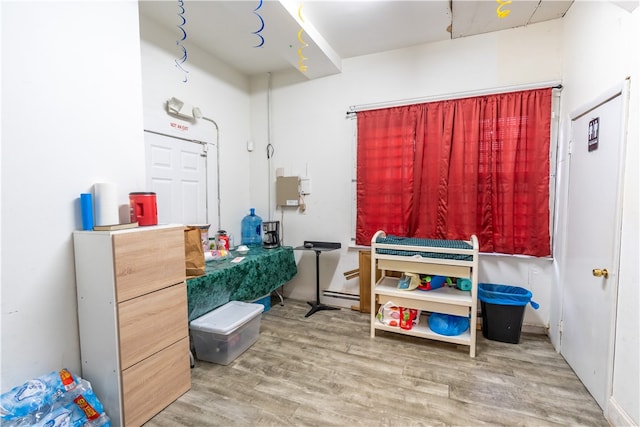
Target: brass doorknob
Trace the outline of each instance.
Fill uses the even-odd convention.
[[[597,277],[601,277],[608,278],[608,276],[609,274],[607,269],[593,269],[592,272],[593,276]]]

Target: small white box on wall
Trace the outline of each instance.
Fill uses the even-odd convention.
[[[300,180],[300,194],[303,195],[310,195],[311,193],[311,178],[307,177],[301,177]]]

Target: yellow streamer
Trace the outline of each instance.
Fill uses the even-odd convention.
[[[297,51],[299,59],[298,62],[298,66],[300,70],[300,71],[305,72],[307,71],[308,67],[302,63],[307,59],[302,53],[302,49],[303,49],[309,45],[302,39],[302,35],[303,29],[300,29],[298,33],[298,39],[301,45]]]
[[[299,70],[302,72],[306,72],[308,70],[308,66],[304,65],[303,63],[307,58],[302,54],[302,50],[309,45],[302,39],[302,34],[304,30],[302,28],[298,31],[297,36],[300,46],[297,52],[299,58],[298,63]],[[301,14],[302,6],[301,2],[298,9],[298,15],[301,21],[304,22]]]
[[[499,5],[496,10],[497,16],[500,18],[504,18],[509,15],[510,11],[511,10],[502,10],[503,7],[507,5],[512,3],[512,0],[496,0],[496,1]]]

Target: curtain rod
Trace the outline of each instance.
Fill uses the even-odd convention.
[[[497,88],[458,92],[424,97],[390,101],[386,101],[374,103],[357,105],[351,105],[346,113],[348,117],[357,113],[363,111],[392,107],[454,99],[495,94],[518,91],[540,89],[550,87],[554,89],[562,89],[562,85],[560,81],[551,81],[547,82],[509,86]]]

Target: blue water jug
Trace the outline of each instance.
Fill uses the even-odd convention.
[[[243,245],[262,245],[262,219],[255,214],[255,208],[250,208],[250,214],[244,217],[242,221],[241,230],[241,240]]]

